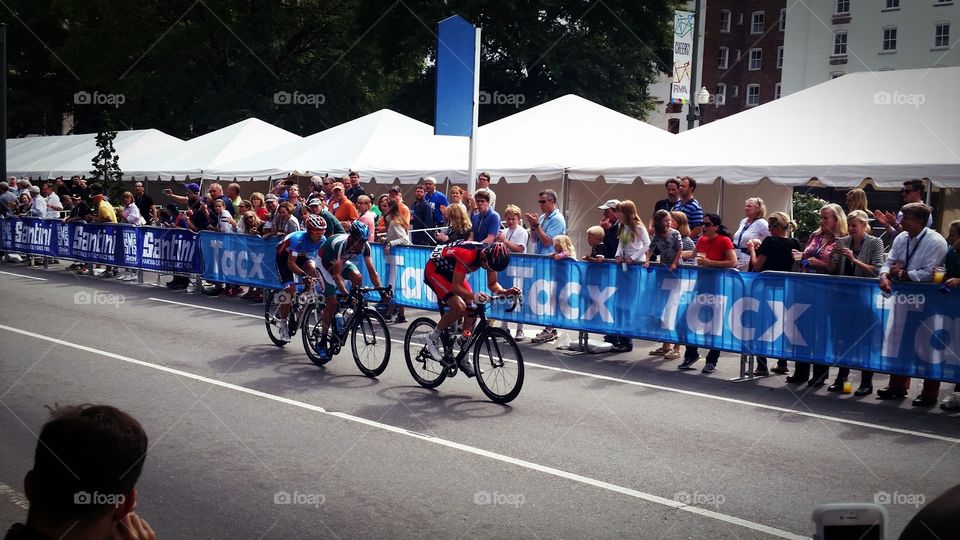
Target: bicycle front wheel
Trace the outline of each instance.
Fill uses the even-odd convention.
[[[282,347],[289,342],[281,339],[279,326],[282,319],[279,309],[281,304],[285,302],[290,303],[287,292],[284,289],[270,291],[265,300],[265,305],[264,320],[269,339],[278,347]],[[293,308],[291,303],[291,310]]]
[[[473,363],[477,380],[482,390],[488,398],[497,403],[502,404],[508,403],[517,397],[522,387],[524,376],[524,370],[521,352],[514,339],[504,329],[488,327],[482,339],[478,339],[474,347]]]
[[[352,351],[355,362],[362,373],[369,377],[377,377],[386,369],[391,353],[391,347],[390,334],[386,323],[382,316],[374,310],[368,309],[361,314],[357,314],[357,321],[353,326],[351,333]]]
[[[435,388],[441,384],[446,377],[446,371],[443,365],[429,354],[425,348],[428,334],[436,327],[436,323],[430,318],[422,317],[413,321],[408,328],[404,340],[404,353],[407,366],[411,374],[417,383],[426,388]]]
[[[320,345],[324,342],[321,323],[323,310],[311,305],[306,308],[303,318],[301,329],[304,348],[307,355],[312,362],[318,366],[323,366],[329,362],[332,357],[328,354],[326,358],[321,357],[319,353]]]

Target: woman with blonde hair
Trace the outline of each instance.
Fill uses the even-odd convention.
[[[691,237],[691,232],[687,215],[681,211],[671,211],[670,213],[672,224],[672,228],[676,229],[681,235],[681,241],[685,252],[694,250],[695,245]],[[685,263],[684,259],[681,256],[681,263]]]
[[[620,224],[618,233],[619,243],[615,256],[616,262],[621,264],[642,263],[646,261],[646,254],[651,242],[647,229],[643,225],[639,217],[635,204],[629,200],[624,200],[619,203],[616,208],[617,217]]]
[[[847,192],[846,197],[846,203],[848,212],[852,212],[856,210],[860,210],[865,212],[869,215],[872,215],[868,208],[866,192],[862,189],[856,188]]]
[[[251,195],[249,200],[252,206],[252,210],[256,213],[257,218],[262,222],[269,220],[270,214],[265,205],[265,196],[259,192],[253,192]]]
[[[445,211],[445,221],[447,225],[445,233],[438,231],[435,235],[439,243],[450,243],[461,240],[468,240],[471,230],[471,222],[465,206],[457,204],[448,206]]]

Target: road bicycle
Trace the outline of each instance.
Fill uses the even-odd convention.
[[[349,338],[354,361],[361,372],[368,377],[377,377],[387,368],[391,351],[391,339],[386,321],[376,310],[370,307],[365,295],[374,291],[387,298],[392,297],[392,286],[384,287],[353,287],[348,295],[338,299],[338,308],[334,319],[326,336],[322,333],[322,322],[323,304],[310,309],[304,317],[302,338],[305,351],[312,362],[319,366],[324,366],[338,353]],[[320,356],[319,351],[324,344],[328,352],[328,357]]]
[[[436,327],[436,322],[428,317],[417,318],[409,326],[404,338],[404,353],[407,366],[416,382],[426,388],[437,388],[447,377],[454,377],[459,370],[457,363],[465,359],[472,349],[473,366],[479,386],[486,396],[494,402],[501,404],[509,403],[519,395],[524,380],[524,370],[521,352],[514,338],[505,330],[491,326],[486,317],[486,303],[478,303],[476,307],[469,310],[470,314],[476,313],[478,319],[472,332],[459,335],[452,333],[449,327],[441,333],[443,359],[434,359],[426,348],[429,333]],[[509,299],[511,305],[505,310],[510,313],[522,305],[522,297],[518,295],[489,297],[493,300]]]
[[[307,328],[307,315],[316,311],[318,307],[322,311],[324,303],[323,297],[319,293],[315,281],[313,287],[307,288],[305,282],[298,283],[292,299],[288,298],[289,294],[285,289],[271,290],[265,300],[264,320],[269,338],[277,347],[284,347],[290,340],[281,339],[279,329],[281,320],[280,309],[281,304],[289,302],[290,306],[288,317],[288,331],[291,339],[297,334],[298,330]],[[319,283],[320,288],[324,284]]]

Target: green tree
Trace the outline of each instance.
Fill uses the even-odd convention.
[[[803,242],[819,227],[819,213],[821,208],[828,202],[810,194],[795,192],[793,196],[792,206],[793,210],[793,218],[797,225],[796,237]]]
[[[96,137],[97,155],[91,160],[93,168],[88,174],[92,182],[97,182],[101,184],[112,200],[117,200],[118,195],[123,191],[122,180],[122,172],[119,166],[119,157],[114,147],[113,142],[117,134],[117,131],[99,131]]]

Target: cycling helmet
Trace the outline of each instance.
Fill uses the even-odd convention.
[[[309,231],[310,230],[326,230],[326,223],[324,219],[320,216],[311,214],[307,218],[305,222],[305,229]]]
[[[369,229],[367,225],[360,221],[354,221],[351,227],[349,232],[350,236],[362,240],[366,241],[369,236]]]
[[[489,269],[499,272],[504,270],[508,266],[510,259],[510,252],[502,242],[495,242],[484,248],[483,252]]]

